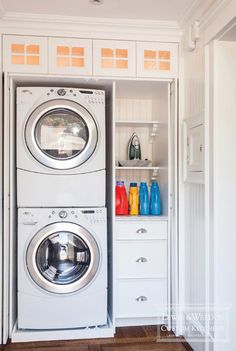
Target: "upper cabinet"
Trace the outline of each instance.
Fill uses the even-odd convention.
[[[169,43],[147,42],[137,42],[137,77],[158,78],[172,78],[178,76],[178,45]]]
[[[17,36],[5,35],[3,42],[3,50],[4,54],[3,61],[3,67],[4,71],[13,72],[47,73],[47,38],[42,37],[28,36]]]
[[[49,38],[49,72],[52,73],[87,75],[92,75],[92,40],[86,39],[80,39],[58,38]]]
[[[93,74],[97,76],[112,76],[135,77],[136,75],[136,53],[135,42],[131,41],[102,40],[93,40]]]
[[[149,42],[110,40],[87,39],[54,37],[39,37],[35,36],[3,35],[3,69],[8,72],[35,73],[44,73],[66,75],[91,76],[104,77],[119,77],[128,78],[132,77],[143,78],[176,78],[178,75],[178,44],[172,43]]]

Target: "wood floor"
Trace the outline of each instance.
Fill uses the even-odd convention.
[[[79,340],[63,341],[38,342],[22,343],[17,343],[13,344],[9,343],[0,349],[6,351],[182,351],[191,350],[188,345],[181,342],[185,340],[175,338],[173,335],[167,332],[161,332],[157,330],[157,326],[146,326],[144,327],[134,327],[118,328],[114,338],[102,339]]]

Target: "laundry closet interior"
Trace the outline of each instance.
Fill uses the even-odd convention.
[[[171,306],[178,300],[178,154],[178,43],[167,43],[109,40],[3,35],[3,44],[5,55],[3,61],[4,83],[4,250],[10,254],[4,257],[4,264],[10,268],[4,271],[4,279],[10,283],[4,286],[4,333],[12,342],[114,337],[116,327],[165,324],[169,329],[173,328]],[[130,184],[146,183],[150,192],[151,184],[157,182],[160,190],[161,210],[160,214],[116,215],[116,183],[123,181],[128,194]],[[134,132],[138,136],[141,150],[140,164],[122,164],[128,161],[128,144]],[[93,48],[93,62],[90,56]]]

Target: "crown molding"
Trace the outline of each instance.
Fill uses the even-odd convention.
[[[227,4],[231,2],[233,0],[193,0],[192,4],[191,5],[185,12],[179,21],[179,25],[183,32],[195,21],[193,20],[199,20],[200,22],[200,29],[203,30],[206,28],[227,5]]]
[[[175,21],[159,21],[137,20],[110,18],[81,17],[49,15],[45,15],[22,13],[6,12],[0,21],[0,31],[5,34],[38,35],[45,35],[69,37],[114,39],[133,40],[158,41],[179,42],[182,36],[182,32],[177,22]]]

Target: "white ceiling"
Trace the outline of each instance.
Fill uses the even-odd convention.
[[[100,17],[113,18],[132,19],[155,20],[179,21],[193,2],[197,0],[104,0],[103,5],[94,5],[88,0],[0,0],[2,2],[3,12],[12,12],[54,15],[74,16],[91,17]]]

